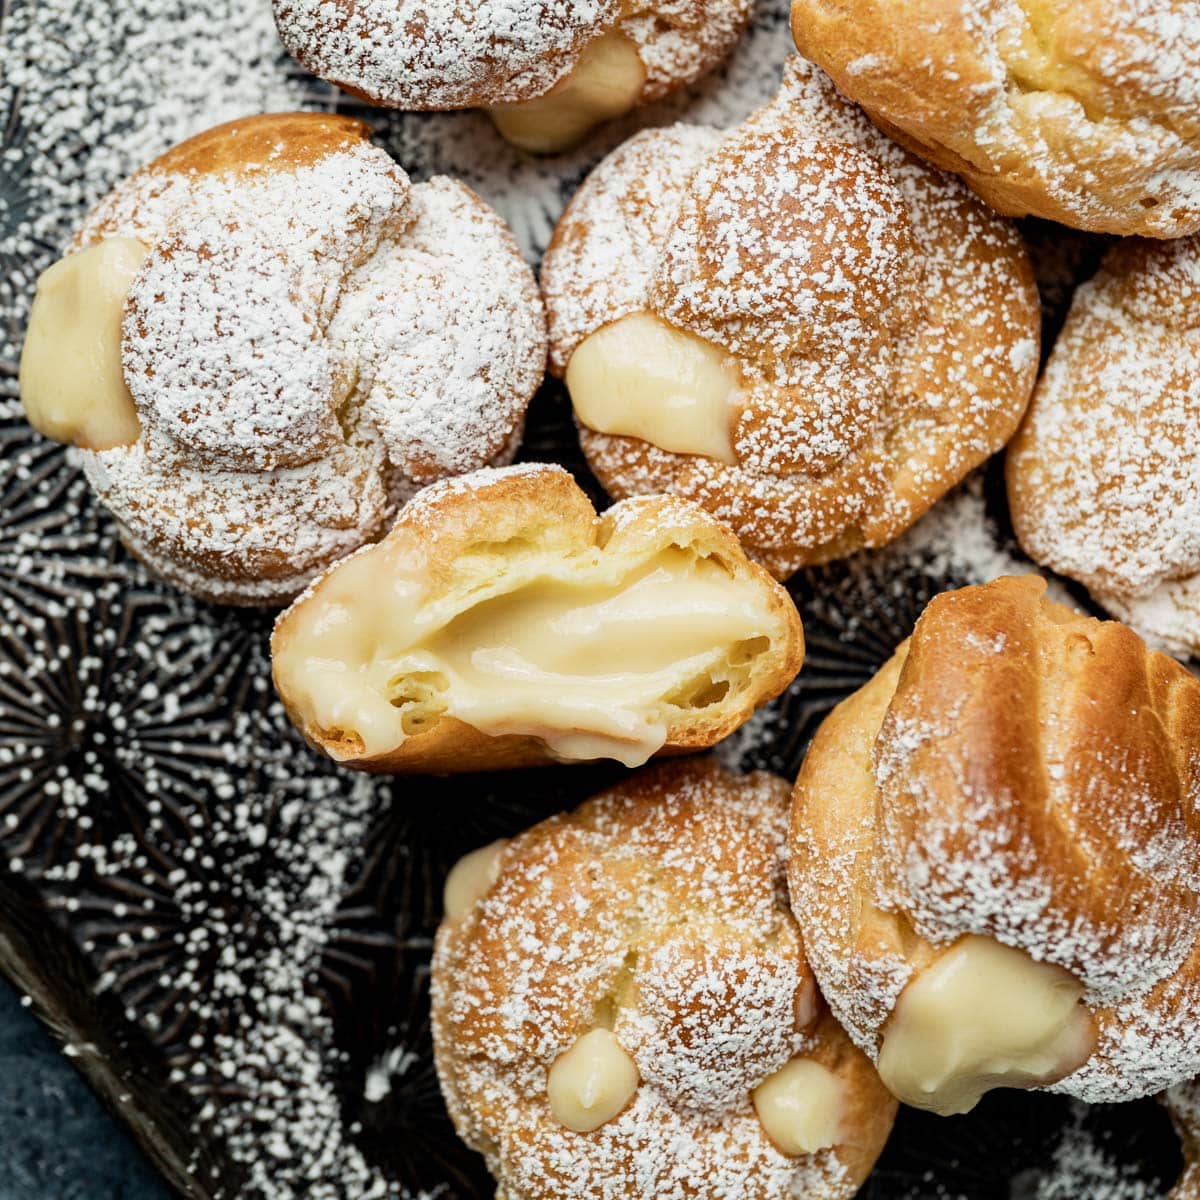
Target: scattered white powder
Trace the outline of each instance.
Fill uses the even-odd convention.
[[[1065,1126],[1048,1169],[1032,1173],[1015,1194],[1021,1200],[1149,1200],[1164,1200],[1160,1188],[1139,1178],[1136,1169],[1129,1164],[1118,1162],[1084,1125],[1084,1108],[1079,1104],[1070,1123]]]

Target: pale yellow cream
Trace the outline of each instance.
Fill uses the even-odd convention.
[[[466,915],[498,879],[500,858],[507,843],[506,839],[500,839],[465,855],[453,866],[446,879],[443,891],[443,912],[446,920],[456,920]]]
[[[565,378],[576,415],[583,425],[598,432],[637,438],[674,453],[700,455],[731,464],[736,461],[731,437],[741,394],[740,372],[726,351],[646,313],[633,313],[603,328],[585,339],[571,356]]]
[[[716,703],[747,680],[757,656],[783,633],[783,619],[769,609],[769,593],[755,580],[735,578],[721,565],[674,546],[634,562],[595,549],[582,556],[513,558],[519,576],[490,581],[489,591],[427,604],[422,583],[406,575],[384,545],[346,562],[286,618],[286,636],[276,640],[275,676],[289,704],[329,737],[354,735],[366,757],[388,752],[447,714],[491,736],[510,734],[536,737],[564,761],[611,757],[629,766],[640,765],[663,746],[672,715]]]
[[[633,42],[622,34],[611,31],[590,42],[573,70],[544,95],[522,102],[497,104],[488,111],[502,137],[516,146],[531,153],[552,154],[568,149],[579,142],[599,124],[625,114],[637,104],[645,83],[645,69]]]
[[[796,1056],[753,1091],[752,1100],[757,1116],[768,1137],[785,1154],[795,1156],[810,1154],[835,1145],[841,1140],[845,1106],[843,1082],[832,1071],[811,1059]]]
[[[577,1133],[591,1132],[616,1117],[628,1104],[635,1094],[639,1083],[639,1073],[635,1063],[611,1031],[599,1027],[580,1037],[571,1048],[555,1060],[548,1073],[547,1092],[551,1113],[565,1127]]]
[[[1056,1082],[1081,1066],[1092,1052],[1096,1034],[1094,1022],[1081,1001],[1085,990],[1070,974],[1058,966],[1037,962],[1026,953],[981,936],[966,936],[922,972],[904,989],[886,1028],[878,1060],[878,1072],[886,1085],[902,1102],[946,1115],[969,1112],[985,1092],[996,1087],[1030,1087]]]
[[[20,364],[20,392],[28,421],[41,433],[58,441],[96,450],[134,443],[141,432],[138,416],[123,374],[121,349],[124,306],[133,279],[149,251],[140,241],[115,237],[58,261],[39,278]]]

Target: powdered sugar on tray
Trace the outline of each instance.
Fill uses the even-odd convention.
[[[14,0],[0,18],[0,111],[6,109],[17,131],[0,152],[0,270],[0,358],[15,361],[37,274],[60,254],[86,210],[118,182],[177,142],[223,121],[248,114],[297,108],[304,96],[304,82],[288,76],[268,7],[253,0],[121,0],[121,4],[79,3],[75,0]],[[6,208],[16,197],[24,199],[20,208]]]
[[[1140,1178],[1132,1166],[1120,1162],[1084,1124],[1085,1107],[1076,1105],[1070,1121],[1063,1129],[1048,1168],[1030,1173],[1029,1178],[1016,1181],[1012,1192],[1013,1200],[1155,1200],[1162,1200],[1163,1193],[1160,1188]]]

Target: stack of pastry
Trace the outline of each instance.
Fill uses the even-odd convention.
[[[1075,5],[794,0],[795,59],[775,100],[734,130],[681,126],[638,133],[600,163],[565,209],[536,285],[497,215],[462,185],[442,177],[415,186],[355,121],[311,114],[250,118],[199,136],[153,163],[104,200],[39,287],[21,371],[25,407],[37,428],[72,444],[132,552],[179,586],[224,603],[284,603],[272,640],[275,683],[289,715],[314,749],[355,770],[426,775],[611,758],[628,767],[712,747],[790,685],[804,658],[802,622],[781,580],[803,567],[886,545],[1005,445],[1013,526],[1024,548],[1157,643],[1185,655],[1200,650],[1200,252],[1200,33],[1196,0]],[[829,713],[795,781],[729,775],[705,759],[652,767],[577,809],[470,855],[450,873],[432,972],[437,1067],[452,1119],[511,1200],[573,1196],[852,1197],[881,1151],[899,1100],[944,1114],[967,1111],[992,1087],[1049,1088],[1095,1102],[1163,1092],[1193,1152],[1200,1072],[1200,681],[1128,627],[1063,608],[1033,574],[939,595],[873,680]],[[483,107],[519,146],[549,151],[705,72],[732,48],[748,16],[744,0],[579,5],[275,0],[283,42],[311,69],[376,104],[417,109]],[[1013,215],[1030,214],[1128,238],[1081,289],[1039,380],[1037,289]],[[600,514],[561,467],[510,462],[548,351],[550,373],[564,378],[589,466],[617,503]]]

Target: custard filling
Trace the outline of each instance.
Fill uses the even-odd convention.
[[[794,1058],[752,1092],[753,1105],[765,1133],[784,1154],[794,1156],[809,1154],[834,1146],[841,1140],[845,1103],[843,1082],[832,1071],[813,1060],[798,1056]]]
[[[576,415],[583,425],[600,433],[637,438],[670,452],[703,456],[734,465],[733,430],[741,396],[741,375],[731,357],[720,348],[647,313],[633,313],[599,330],[580,343],[567,365],[566,382]]]
[[[1084,988],[1068,971],[986,937],[971,935],[959,941],[905,987],[886,1028],[878,1060],[878,1071],[885,1085],[904,1103],[948,1115],[969,1112],[987,1090],[998,1087],[1032,1087],[1056,1082],[1080,1067],[1091,1054],[1096,1038],[1095,1024],[1082,1002]]]
[[[564,558],[527,552],[512,557],[510,569],[461,593],[427,602],[423,583],[402,570],[386,544],[348,560],[290,613],[276,648],[276,679],[288,703],[332,742],[352,741],[356,757],[387,754],[446,715],[491,736],[516,735],[538,738],[560,760],[613,758],[629,766],[640,765],[664,745],[672,721],[721,706],[747,687],[760,656],[784,633],[783,618],[770,610],[769,593],[755,577],[740,578],[718,561],[676,544],[638,558],[605,554],[600,548]]]
[[[19,384],[27,419],[38,432],[58,441],[98,451],[135,442],[140,434],[140,423],[122,368],[122,324],[128,289],[150,250],[141,242],[128,238],[112,238],[60,260],[40,276],[21,358]]]
[[[443,915],[446,920],[458,920],[467,914],[487,893],[499,877],[500,861],[508,840],[499,839],[465,855],[456,862],[447,876],[443,890]]]
[[[578,143],[599,124],[625,114],[637,104],[645,83],[646,74],[635,44],[621,33],[610,31],[591,42],[585,49],[573,70],[544,95],[525,101],[495,105],[488,112],[503,137],[520,149],[539,154],[558,153]]]
[[[611,1031],[597,1027],[583,1035],[553,1063],[548,1074],[547,1096],[552,1114],[563,1126],[577,1133],[591,1133],[618,1115],[632,1099],[639,1085],[639,1074],[636,1064]]]

